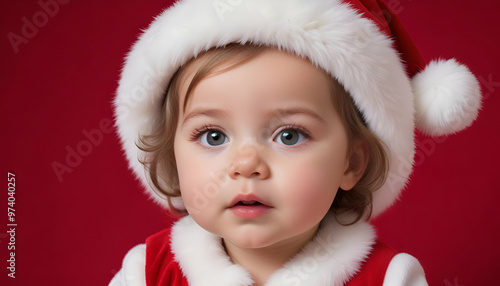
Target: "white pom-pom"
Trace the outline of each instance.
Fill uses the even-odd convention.
[[[433,136],[440,136],[454,133],[464,129],[471,125],[476,118],[481,105],[481,94],[479,85],[477,80],[467,67],[458,63],[455,59],[445,61],[441,60],[432,62],[421,72],[412,78],[412,85],[415,93],[416,125],[418,129],[426,134]]]

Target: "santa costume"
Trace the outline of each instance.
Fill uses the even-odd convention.
[[[167,200],[152,190],[148,183],[147,174],[139,160],[144,155],[136,146],[139,136],[151,133],[153,124],[159,117],[166,90],[175,72],[192,58],[210,49],[235,43],[270,46],[306,58],[336,79],[350,95],[368,127],[386,146],[390,165],[388,178],[382,187],[373,193],[373,218],[391,206],[398,198],[410,175],[415,147],[414,138],[415,128],[431,136],[449,135],[467,127],[476,119],[481,103],[481,96],[478,82],[468,68],[453,59],[432,61],[426,65],[396,16],[381,0],[214,0],[181,0],[171,5],[154,20],[135,43],[127,57],[120,81],[115,102],[116,125],[130,167],[156,202],[168,208]],[[338,223],[333,214],[329,214],[322,220],[320,229],[314,239],[280,269],[271,276],[265,285],[427,285],[422,267],[410,254],[398,253],[377,241],[375,232],[367,219],[347,226]],[[135,247],[125,256],[122,268],[113,279],[110,285],[143,285],[244,286],[253,284],[250,274],[240,266],[231,262],[221,243],[221,238],[206,231],[196,224],[189,215],[174,223],[173,227],[148,238],[145,243]],[[183,208],[182,200],[174,200],[174,206]]]

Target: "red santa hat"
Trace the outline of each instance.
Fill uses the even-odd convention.
[[[130,167],[156,201],[168,208],[166,199],[158,195],[150,186],[143,166],[137,159],[144,155],[135,145],[140,135],[149,134],[154,122],[158,119],[166,89],[174,73],[189,60],[201,53],[215,47],[221,47],[233,43],[263,45],[278,48],[308,59],[338,80],[350,94],[368,126],[386,144],[390,163],[389,176],[385,184],[373,194],[373,216],[377,215],[394,203],[407,183],[413,164],[415,127],[431,136],[452,134],[469,126],[476,119],[481,103],[481,96],[478,82],[468,68],[453,59],[434,61],[425,66],[417,50],[395,14],[381,0],[354,0],[350,1],[330,0],[182,0],[173,4],[156,18],[135,43],[127,57],[121,76],[115,102],[115,115],[122,146],[126,154]],[[182,200],[173,202],[182,209]]]

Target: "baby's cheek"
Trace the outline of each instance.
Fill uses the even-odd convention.
[[[182,165],[178,166],[179,179],[182,198],[186,207],[190,207],[196,204],[196,199],[198,195],[199,191],[203,186],[204,177],[202,174],[202,168],[201,168],[195,164],[191,164],[189,165]]]
[[[180,178],[181,182],[181,190],[182,198],[187,209],[191,215],[202,214],[208,214],[211,210],[210,206],[215,206],[214,201],[221,196],[222,189],[227,183],[226,177],[222,176],[218,173],[210,169],[195,167],[197,166],[192,166],[189,170],[188,175],[183,178]]]
[[[332,179],[332,174],[326,173],[324,169],[312,166],[307,166],[298,171],[288,175],[289,179],[288,190],[290,193],[293,204],[297,206],[295,210],[301,210],[306,215],[315,216],[316,213],[319,216],[324,215],[331,205],[335,196],[338,187]]]

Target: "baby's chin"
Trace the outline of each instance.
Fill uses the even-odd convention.
[[[225,246],[228,247],[236,247],[243,250],[247,250],[271,252],[278,253],[283,250],[295,252],[299,250],[313,239],[314,235],[304,234],[295,235],[291,234],[286,235],[286,232],[280,231],[267,231],[262,229],[260,230],[256,230],[251,233],[244,232],[238,233],[232,233],[225,235],[220,235]]]
[[[251,235],[230,235],[221,238],[225,246],[229,246],[228,245],[242,249],[251,250],[262,250],[270,248],[274,246],[280,242],[280,240],[275,238],[267,237],[263,235],[255,234]]]

